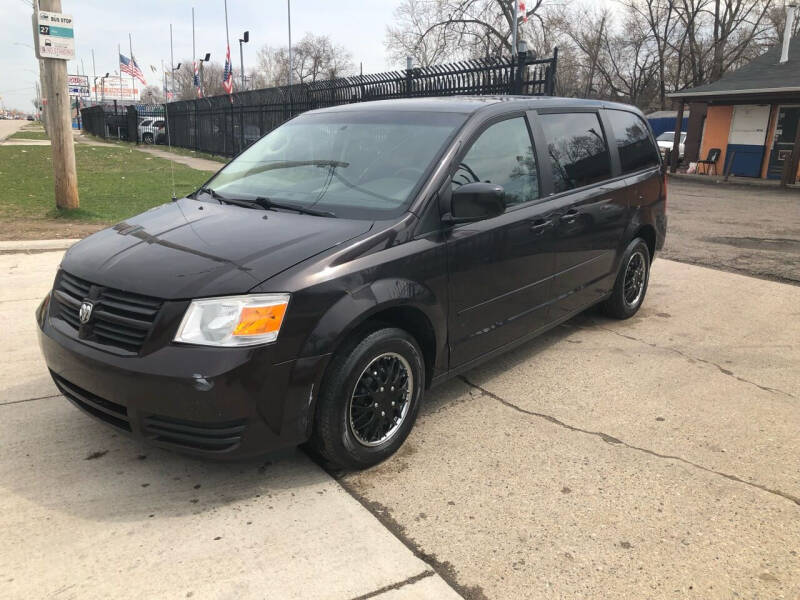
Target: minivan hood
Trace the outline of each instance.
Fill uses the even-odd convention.
[[[90,236],[73,246],[64,257],[62,267],[72,274],[96,284],[167,299],[181,299],[245,293],[261,282],[315,255],[367,232],[373,226],[371,221],[349,220],[275,211],[267,211],[193,200],[184,198],[155,208]]]

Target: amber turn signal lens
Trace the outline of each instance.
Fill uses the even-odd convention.
[[[260,307],[246,307],[242,309],[240,316],[239,322],[233,333],[234,336],[239,336],[260,335],[272,332],[277,332],[280,328],[287,307],[286,303]]]

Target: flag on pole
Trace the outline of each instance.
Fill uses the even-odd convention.
[[[119,53],[120,71],[126,73],[139,80],[143,85],[147,85],[143,73],[132,55],[130,59],[124,55]]]
[[[233,86],[233,79],[232,66],[230,56],[230,48],[228,44],[227,48],[226,59],[224,67],[223,76],[223,87],[228,94],[232,94]]]
[[[528,19],[526,12],[526,7],[525,2],[519,2],[519,12],[521,16],[521,19],[523,23],[527,23]]]
[[[193,78],[193,83],[196,89],[196,93],[198,98],[202,98],[202,91],[200,85],[200,80],[198,64],[196,61],[193,61],[193,67],[194,71]]]

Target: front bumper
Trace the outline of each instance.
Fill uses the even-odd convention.
[[[329,355],[298,359],[275,364],[272,359],[275,345],[252,348],[215,348],[169,344],[144,356],[123,356],[106,352],[81,342],[58,320],[48,316],[46,303],[40,310],[38,338],[46,363],[59,390],[74,404],[90,415],[123,432],[158,446],[192,454],[225,458],[243,458],[297,445],[307,440],[310,433],[313,404]]]

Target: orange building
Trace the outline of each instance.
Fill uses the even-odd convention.
[[[720,149],[720,156],[715,165],[717,173],[760,178],[781,178],[786,161],[799,160],[794,156],[796,143],[800,137],[798,126],[800,119],[800,36],[793,39],[788,38],[748,64],[710,84],[680,91],[669,95],[680,104],[679,115],[687,103],[690,111],[685,149],[685,162],[691,162],[707,158],[711,149]],[[794,16],[791,10],[786,19],[790,24]],[[800,155],[800,147],[795,154]]]

